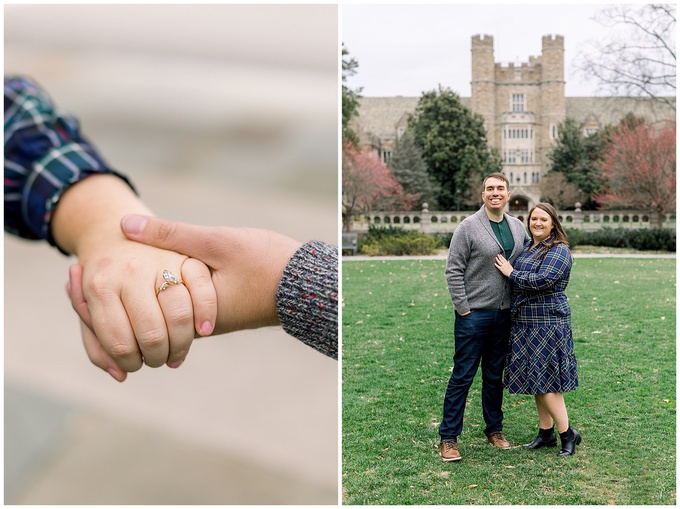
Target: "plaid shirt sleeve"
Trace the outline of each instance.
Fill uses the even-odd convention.
[[[106,164],[93,147],[81,134],[76,119],[58,110],[45,92],[32,80],[20,77],[4,77],[4,133],[5,161],[4,192],[5,196],[4,217],[5,231],[29,239],[42,239],[57,247],[50,233],[51,215],[63,192],[71,185],[90,175],[100,173],[111,173],[127,179],[114,171]]]
[[[509,277],[510,281],[519,289],[526,291],[543,291],[553,288],[558,282],[568,280],[572,264],[572,257],[568,248],[563,244],[558,244],[547,252],[538,266],[535,271],[529,270],[524,271],[520,270],[514,270]]]

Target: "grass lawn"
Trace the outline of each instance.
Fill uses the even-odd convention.
[[[481,381],[479,372],[469,395],[459,448],[464,459],[455,463],[443,463],[438,454],[438,431],[444,394],[452,366],[453,346],[453,310],[444,275],[444,260],[359,261],[343,262],[342,363],[342,472],[344,504],[523,504],[540,505],[563,504],[676,504],[675,444],[676,370],[675,259],[576,258],[568,291],[581,387],[565,395],[571,421],[584,438],[574,457],[558,458],[556,447],[530,451],[519,446],[536,437],[537,419],[533,396],[504,395],[504,432],[514,448],[505,451],[494,448],[486,442],[481,406]]]

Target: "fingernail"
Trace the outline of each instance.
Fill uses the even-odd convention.
[[[180,361],[175,361],[168,363],[168,366],[171,368],[175,369],[181,366],[184,361],[185,360],[178,360]]]
[[[213,330],[213,326],[210,321],[206,321],[201,325],[200,330],[200,334],[204,336],[210,335],[211,334]]]
[[[129,215],[123,218],[122,223],[123,230],[127,233],[134,235],[138,235],[143,232],[147,223],[147,218],[142,216],[134,215]]]
[[[116,381],[120,381],[118,377],[118,373],[113,368],[109,368],[107,371]]]

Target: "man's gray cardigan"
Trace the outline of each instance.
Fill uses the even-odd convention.
[[[462,315],[473,309],[508,309],[511,304],[511,288],[508,280],[494,265],[495,255],[505,253],[494,233],[483,205],[479,211],[463,220],[455,230],[450,244],[446,268],[446,278],[455,309]],[[515,244],[509,260],[512,263],[523,250],[524,242],[530,239],[522,222],[508,214],[504,214],[513,236]]]

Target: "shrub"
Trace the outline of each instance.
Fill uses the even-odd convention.
[[[432,255],[442,247],[440,240],[431,235],[416,231],[411,231],[393,227],[387,228],[370,228],[366,239],[361,243],[360,250],[361,254],[373,256],[429,255]]]
[[[442,234],[438,234],[437,237],[442,247],[446,248],[448,249],[450,245],[451,239],[452,241],[453,232],[449,232]]]
[[[576,229],[566,229],[567,236],[569,244],[573,248],[580,245],[587,245],[607,247],[617,247],[630,248],[639,250],[676,251],[676,231],[667,229],[631,229],[617,228],[615,229],[606,227],[599,230],[588,232]]]
[[[631,230],[628,240],[628,246],[640,250],[655,250],[676,251],[676,234],[674,230],[658,229],[643,229],[639,230]]]
[[[579,229],[564,228],[567,235],[567,240],[569,244],[572,249],[580,245],[587,245],[587,232]]]
[[[597,231],[593,232],[589,232],[590,241],[589,244],[596,246],[611,247],[620,248],[627,247],[626,238],[627,230],[604,227]]]
[[[371,225],[369,227],[368,233],[364,242],[379,241],[388,238],[402,237],[408,234],[409,231],[399,227],[390,226],[388,227],[382,227]]]
[[[453,233],[437,234],[430,234],[389,226],[391,227],[370,227],[368,233],[364,238],[360,238],[359,253],[372,256],[430,255],[435,253],[438,249],[448,249]],[[643,250],[667,251],[676,252],[676,231],[669,229],[633,229],[604,227],[598,230],[589,232],[578,229],[566,228],[567,239],[571,248],[585,245]]]

